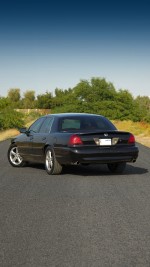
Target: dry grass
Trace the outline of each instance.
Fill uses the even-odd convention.
[[[123,121],[113,121],[114,124],[117,128],[119,130],[132,132],[135,135],[136,141],[146,146],[150,147],[150,124],[142,122]],[[9,129],[11,130],[1,131],[0,134],[0,141],[2,141],[10,138],[19,134],[19,131],[15,129]],[[28,123],[27,128],[30,124],[31,125],[32,122]]]
[[[13,137],[18,135],[20,132],[16,129],[8,129],[10,130],[0,131],[0,141],[4,141],[5,140]],[[26,125],[27,129],[35,120],[31,120],[33,121],[28,122]]]
[[[127,131],[133,133],[135,135],[136,141],[146,146],[150,147],[150,125],[149,123],[141,122],[123,121],[113,121],[114,125],[116,126],[118,130]]]
[[[2,141],[10,138],[19,134],[19,131],[15,129],[9,129],[11,130],[0,131],[0,141]]]

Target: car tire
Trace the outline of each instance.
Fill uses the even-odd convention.
[[[62,165],[60,165],[56,158],[54,150],[50,147],[47,147],[46,151],[45,152],[45,168],[46,172],[50,175],[54,175],[59,174],[62,172]]]
[[[109,171],[112,173],[120,174],[123,173],[124,169],[125,171],[126,166],[126,162],[121,162],[123,163],[111,163],[107,164]]]
[[[26,163],[20,155],[18,151],[18,148],[16,144],[11,144],[8,150],[7,157],[8,155],[8,159],[10,163],[13,167],[21,167],[25,166]]]

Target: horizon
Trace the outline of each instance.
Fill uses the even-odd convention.
[[[55,89],[59,89],[65,91],[63,90],[67,90],[71,89],[72,90],[77,86],[78,82],[75,86],[67,88],[68,89],[64,88],[65,89],[56,87],[53,91],[47,90],[42,92],[42,91],[39,93],[35,93],[37,92],[33,89],[29,89],[22,91],[21,88],[10,88],[7,92],[6,96],[0,95],[0,98],[4,98],[2,97],[6,98],[8,96],[9,90],[18,89],[20,90],[20,96],[22,100],[24,97],[24,93],[26,93],[28,91],[34,91],[35,95],[35,99],[37,99],[37,96],[42,95],[49,93],[53,96],[51,97],[55,97]],[[150,94],[149,96],[147,95],[139,95],[141,94],[134,96],[130,90],[123,88],[125,89],[121,88],[118,88],[120,89],[115,88],[115,86],[113,85],[115,89],[118,94],[119,90],[126,90],[130,93],[134,100],[135,99],[139,96],[142,97],[149,97],[150,99]],[[94,78],[102,79],[104,78],[106,81],[106,82],[110,83],[109,82],[111,83],[111,81],[108,81],[103,77],[91,77]],[[83,80],[83,79],[79,81],[80,82],[84,81]],[[88,82],[90,82],[89,79]]]
[[[13,1],[7,0],[1,4],[0,15],[0,96],[7,96],[8,91],[13,88],[19,88],[22,93],[28,90],[34,90],[36,95],[43,94],[47,91],[53,93],[56,88],[63,89],[73,88],[82,80],[89,80],[94,77],[103,78],[112,83],[117,91],[120,89],[126,89],[135,97],[139,95],[144,96],[150,96],[149,76],[150,66],[150,33],[149,29],[150,21],[150,6],[148,0],[138,1],[125,1],[121,3],[117,0],[104,2],[102,1],[72,1],[72,5],[67,1],[53,3],[47,0],[15,0]]]

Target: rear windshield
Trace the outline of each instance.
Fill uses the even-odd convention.
[[[97,116],[83,116],[79,117],[69,117],[61,118],[59,122],[59,131],[67,132],[74,131],[85,131],[102,130],[100,131],[107,130],[116,130],[116,128],[110,121],[103,117]]]

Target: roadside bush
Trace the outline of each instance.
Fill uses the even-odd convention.
[[[20,128],[24,126],[24,118],[23,114],[20,113],[10,108],[6,108],[8,109],[4,109],[0,110],[0,130],[4,130],[12,128]]]

